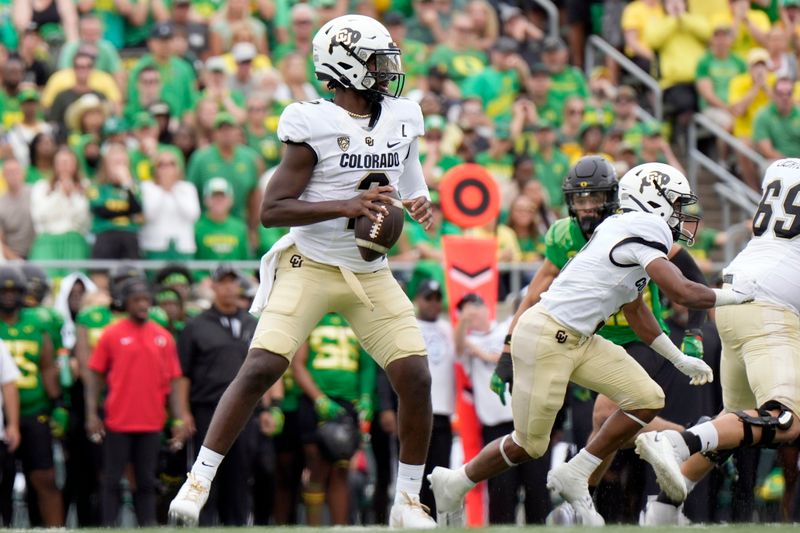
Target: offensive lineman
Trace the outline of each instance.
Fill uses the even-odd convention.
[[[510,349],[511,333],[520,316],[529,308],[536,304],[571,258],[575,256],[591,237],[597,226],[618,209],[617,189],[619,184],[613,167],[603,156],[585,156],[572,166],[564,182],[563,189],[570,216],[556,221],[550,228],[545,238],[546,246],[545,261],[530,284],[525,296],[510,326],[503,352],[492,380],[492,388],[505,403],[506,383],[512,384],[513,373]],[[640,341],[620,311],[605,321],[606,325],[598,331],[599,335],[624,348],[648,373],[660,385],[664,384],[663,359],[648,346]],[[690,312],[682,349],[685,354],[702,358],[702,339],[699,332],[706,314],[703,310]],[[704,276],[688,252],[675,242],[667,255],[687,279],[705,285]],[[594,401],[592,417],[592,432],[597,432],[608,417],[617,410],[617,406],[607,397],[601,394]],[[652,280],[642,292],[643,300],[652,310],[663,332],[669,335],[669,330],[661,318],[662,310],[658,286]],[[657,415],[645,428],[649,430],[684,428]],[[589,485],[594,488],[601,480],[615,454],[611,454],[590,478]],[[672,375],[669,369],[665,374]]]
[[[603,518],[596,512],[588,488],[588,479],[599,463],[653,419],[664,403],[663,391],[622,348],[595,334],[611,314],[622,308],[629,323],[640,339],[690,377],[692,385],[701,385],[713,380],[712,371],[702,360],[682,354],[664,334],[641,294],[651,277],[671,300],[696,309],[740,303],[750,298],[749,293],[725,289],[711,289],[685,279],[666,257],[675,239],[694,236],[684,223],[696,220],[682,210],[696,201],[686,178],[677,170],[665,164],[649,163],[632,168],[619,182],[621,214],[612,216],[598,226],[589,242],[562,271],[536,305],[523,313],[513,333],[511,349],[516,385],[512,399],[515,431],[489,444],[470,462],[456,471],[437,467],[429,477],[439,513],[453,513],[459,509],[466,493],[478,482],[498,474],[520,463],[540,456],[546,451],[553,422],[562,404],[568,380],[607,396],[620,407],[572,460],[549,471],[548,486],[572,505],[584,525],[603,525]]]
[[[646,524],[678,523],[678,506],[700,480],[717,464],[722,464],[736,449],[749,446],[768,447],[793,441],[800,436],[800,286],[800,159],[778,159],[768,167],[762,182],[763,196],[754,217],[752,239],[723,272],[724,285],[738,291],[743,286],[754,285],[754,301],[740,306],[717,310],[716,321],[722,343],[721,376],[724,414],[681,433],[672,431],[642,433],[636,440],[637,453],[652,464],[663,492],[655,502],[648,502],[645,514]]]
[[[291,226],[291,232],[276,243],[262,261],[262,283],[252,311],[262,311],[247,359],[219,403],[201,451],[183,487],[170,506],[171,519],[194,525],[219,464],[266,389],[283,374],[296,350],[327,311],[339,312],[350,324],[366,351],[384,368],[399,398],[399,460],[396,494],[390,517],[391,527],[433,528],[436,524],[418,502],[431,427],[430,376],[425,356],[425,344],[414,317],[413,306],[391,275],[385,257],[372,262],[363,261],[357,249],[352,229],[354,218],[363,215],[373,220],[384,208],[379,203],[392,203],[388,194],[396,189],[414,220],[428,226],[433,214],[419,159],[417,140],[424,132],[420,106],[399,96],[404,81],[398,48],[383,25],[367,16],[345,15],[326,23],[313,38],[313,56],[317,77],[336,91],[333,99],[293,103],[281,115],[277,134],[287,146],[286,154],[267,186],[260,219],[265,226]]]

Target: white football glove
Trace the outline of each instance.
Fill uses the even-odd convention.
[[[756,283],[748,278],[740,282],[737,282],[733,288],[711,289],[715,292],[716,298],[715,307],[727,305],[735,305],[750,302],[754,300],[756,292]]]
[[[712,382],[714,378],[712,369],[701,359],[695,357],[685,356],[673,362],[674,366],[682,373],[690,378],[690,385],[703,385]]]

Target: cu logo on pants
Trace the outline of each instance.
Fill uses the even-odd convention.
[[[568,337],[566,332],[563,330],[558,330],[555,335],[555,339],[556,339],[558,343],[562,344],[565,343]]]
[[[294,254],[290,259],[290,263],[293,268],[300,268],[302,265],[303,259],[300,255]]]

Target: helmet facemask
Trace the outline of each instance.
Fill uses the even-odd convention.
[[[399,97],[404,87],[405,75],[402,70],[400,49],[390,49],[388,50],[377,50],[372,53],[365,62],[367,72],[361,84],[369,91],[377,93],[382,96],[388,96],[394,98]]]
[[[584,236],[588,239],[602,222],[616,210],[617,206],[613,199],[616,193],[610,190],[589,190],[585,191],[571,191],[566,193],[566,199],[569,213],[577,222]],[[588,211],[592,211],[592,213],[582,214]]]
[[[667,222],[671,229],[675,241],[682,240],[686,241],[689,246],[693,245],[699,223],[700,217],[686,211],[685,208],[697,203],[697,197],[693,194],[680,193],[674,190],[662,188],[659,184],[654,182],[653,184],[657,190],[669,203],[672,208],[672,214],[668,217]]]

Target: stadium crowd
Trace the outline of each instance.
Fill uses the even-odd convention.
[[[309,3],[263,0],[8,0],[0,3],[0,261],[104,259],[121,261],[109,272],[73,272],[58,268],[3,269],[0,278],[0,334],[11,354],[0,351],[0,371],[6,426],[0,469],[0,512],[4,525],[21,524],[13,490],[17,467],[25,478],[28,516],[32,526],[119,524],[121,493],[132,494],[138,525],[166,523],[166,505],[182,483],[220,397],[242,363],[256,322],[246,313],[257,282],[223,262],[259,258],[286,232],[260,226],[262,192],[283,150],[277,135],[278,118],[288,103],[331,95],[314,75],[310,41],[321,24],[347,12],[382,19],[403,52],[407,97],[420,103],[426,122],[420,157],[437,216],[430,231],[410,222],[390,256],[417,265],[404,280],[425,335],[433,378],[434,432],[428,462],[448,465],[453,441],[457,359],[468,372],[485,442],[510,432],[510,409],[488,387],[508,324],[491,322],[484,301],[472,296],[461,301],[456,328],[441,318],[446,300],[441,236],[464,232],[441,214],[436,188],[444,173],[464,161],[486,167],[502,190],[500,219],[466,234],[497,236],[499,261],[527,265],[526,283],[546,254],[547,228],[568,213],[562,185],[570,166],[586,155],[603,155],[619,174],[642,162],[664,162],[681,169],[681,138],[691,114],[697,110],[769,159],[800,155],[800,118],[797,55],[800,50],[800,0],[564,0],[557,2],[566,40],[547,33],[546,14],[536,2],[471,0],[314,0]],[[396,400],[386,378],[365,353],[342,318],[331,314],[313,332],[280,385],[266,394],[249,427],[225,460],[201,524],[385,523],[396,447]],[[783,448],[777,459],[769,452],[741,451],[690,498],[684,512],[695,521],[751,521],[758,500],[761,519],[796,517],[797,449]],[[516,523],[521,502],[527,523],[542,523],[554,505],[543,486],[550,455],[488,483],[490,523]],[[636,522],[644,488],[654,495],[654,480],[630,449],[620,453],[598,489],[598,508],[608,521]],[[584,44],[592,32],[600,34],[659,80],[664,92],[665,122],[641,121],[636,108],[651,106],[643,88],[609,63],[583,74]],[[581,447],[591,431],[592,394],[573,386],[553,439]],[[672,394],[683,399],[664,417],[686,425],[721,408],[717,384],[689,391],[676,372]],[[363,430],[357,452],[345,458],[319,444],[316,425],[346,414]],[[112,331],[151,359],[127,357],[102,333],[125,316],[162,325],[147,338],[132,337],[120,326]],[[704,227],[690,251],[713,283],[712,251],[725,243],[727,233]],[[712,145],[718,159],[758,190],[761,176],[749,160]],[[678,346],[683,341],[687,310],[666,304],[663,315]],[[702,334],[706,361],[719,362],[719,343],[711,320]],[[146,276],[123,261],[154,258],[175,263]],[[190,271],[179,264],[189,258],[222,262],[214,272]],[[502,282],[500,299],[516,299]],[[163,376],[147,371],[154,364],[165,365]]]

